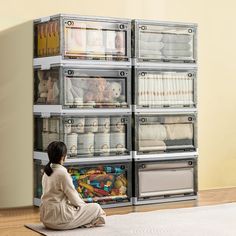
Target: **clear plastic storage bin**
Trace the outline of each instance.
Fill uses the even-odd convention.
[[[97,60],[128,61],[131,53],[131,21],[126,19],[105,18],[99,17],[87,17],[72,15],[57,15],[49,17],[41,18],[34,21],[34,57],[44,57],[61,55],[64,59]]]
[[[167,152],[195,151],[197,147],[197,139],[196,114],[166,114],[168,115],[160,114],[135,114],[135,142],[136,150],[138,154],[152,153]]]
[[[89,203],[94,202],[98,203],[102,205],[107,205],[118,206],[124,204],[131,205],[132,189],[131,166],[131,162],[125,162],[123,163],[111,163],[89,164],[71,164],[65,163],[64,166],[66,167],[72,178],[74,186],[84,201]],[[47,164],[35,159],[34,164],[35,172],[34,181],[34,195],[35,199],[39,199],[42,194],[42,183],[41,185],[42,178],[44,171],[44,167]]]
[[[195,24],[176,23],[162,22],[150,21],[134,20],[132,26],[133,34],[132,38],[133,42],[132,47],[133,51],[133,55],[139,62],[146,61],[168,61],[191,62],[196,62],[197,58],[196,51],[196,41],[197,25]]]
[[[186,160],[157,161],[153,160],[147,161],[142,161],[134,162],[134,174],[135,172],[134,181],[134,203],[138,204],[143,201],[148,203],[163,202],[174,201],[175,198],[177,201],[184,200],[188,200],[196,198],[197,190],[197,163],[196,159],[184,159]]]
[[[161,107],[165,108],[180,107],[196,107],[196,77],[197,73],[196,68],[181,69],[177,68],[160,68],[157,67],[153,68],[135,68],[135,97],[134,102],[137,108],[150,108]]]
[[[34,116],[34,135],[35,139],[34,141],[35,151],[45,152],[49,144],[53,141],[62,141],[66,143],[69,157],[82,157],[105,156],[110,156],[129,155],[131,148],[131,120],[131,116],[127,115],[113,115],[105,114],[103,115],[91,115],[85,116],[81,115],[73,116],[53,116],[49,118],[43,118],[39,116]]]
[[[59,66],[51,68],[50,70],[42,70],[38,68],[35,68],[34,73],[34,105],[57,105],[61,104],[63,108],[126,108],[130,106],[131,100],[131,95],[129,92],[131,88],[131,69],[127,68],[119,68],[103,69],[94,67],[92,68],[83,68],[68,66]]]

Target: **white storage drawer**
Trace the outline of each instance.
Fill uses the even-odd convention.
[[[132,164],[130,161],[120,162],[110,162],[112,161],[101,162],[97,161],[96,163],[63,163],[71,177],[75,188],[78,192],[83,200],[88,203],[94,202],[98,203],[103,206],[112,207],[116,207],[120,206],[131,205],[132,189],[132,170],[131,172]],[[39,200],[42,195],[42,178],[44,171],[45,165],[48,163],[37,160],[34,160],[34,198]]]
[[[182,68],[173,68],[157,67],[147,68],[141,67],[143,68],[135,68],[134,78],[135,96],[134,103],[137,108],[179,108],[190,107],[188,108],[196,107],[197,103],[197,98],[196,81],[197,71],[196,67]]]
[[[166,169],[162,170],[157,168],[161,168],[157,164],[155,169],[155,165],[146,165],[139,173],[139,197],[149,197],[161,195],[175,194],[184,193],[190,193],[194,191],[193,176],[193,168],[187,168],[177,169],[176,167],[173,169]],[[160,179],[162,181],[156,181]]]
[[[131,116],[127,115],[108,115],[90,115],[58,116],[53,116],[48,118],[44,118],[39,116],[34,116],[34,130],[35,134],[34,147],[35,151],[45,152],[50,142],[59,140],[66,143],[69,157],[82,157],[105,156],[114,156],[129,155],[131,150]]]
[[[131,103],[131,95],[129,91],[131,90],[131,70],[129,67],[115,68],[107,68],[91,67],[87,68],[82,66],[60,65],[47,69],[35,68],[34,73],[34,105],[44,105],[51,106],[51,110],[53,109],[52,105],[60,105],[66,109],[107,108],[129,108]]]
[[[196,50],[196,42],[197,24],[174,23],[153,21],[138,20],[134,20],[132,23],[133,46],[132,44],[133,56],[136,58],[137,62],[158,62],[162,61],[175,62],[188,62],[195,63],[197,59]]]
[[[134,187],[134,196],[136,199],[136,201],[160,201],[164,199],[168,199],[177,197],[181,199],[181,197],[190,196],[196,195],[197,191],[197,160],[191,158],[187,159],[171,160],[155,160],[153,157],[153,160],[143,160],[139,159],[134,161],[134,170],[135,174]]]
[[[137,151],[137,154],[146,154],[166,152],[187,151],[196,151],[197,147],[197,118],[195,113],[185,114],[146,114],[142,114],[140,113],[135,115],[135,151]]]
[[[51,16],[47,18],[41,18],[34,21],[34,53],[35,57],[44,57],[61,55],[63,59],[91,60],[104,61],[104,60],[115,61],[129,61],[131,48],[131,21],[126,19],[107,18],[97,17],[86,17],[74,15],[64,15],[60,14],[60,15]]]

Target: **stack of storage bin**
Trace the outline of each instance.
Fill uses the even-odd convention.
[[[134,96],[133,100],[134,134],[135,139],[133,144],[134,148],[133,157],[133,201],[134,205],[153,203],[197,199],[197,103],[196,82],[197,76],[196,53],[196,38],[197,28],[196,24],[175,23],[137,20],[132,20],[132,46],[133,68],[133,92]]]
[[[46,150],[49,143],[56,140],[64,141],[68,149],[68,158],[65,165],[72,177],[75,187],[86,202],[96,202],[108,207],[128,205],[132,203],[132,165],[131,120],[132,116],[131,97],[131,20],[121,19],[90,17],[84,17],[72,15],[57,15],[39,19],[34,22],[34,145],[34,204],[39,206],[42,193],[41,180],[44,167],[48,161]]]
[[[34,204],[39,206],[42,193],[41,180],[44,167],[48,161],[46,150],[49,143],[56,140],[64,141],[68,148],[68,158],[65,165],[72,177],[75,187],[86,202],[97,202],[106,207],[120,206],[175,201],[197,199],[197,164],[198,160],[197,145],[197,63],[196,47],[197,28],[196,24],[190,24],[135,20],[120,19],[92,17],[84,17],[72,15],[57,15],[39,19],[34,22],[34,184]],[[131,40],[132,42],[132,57],[131,54]]]

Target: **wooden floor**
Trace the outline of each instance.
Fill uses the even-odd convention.
[[[175,203],[155,204],[150,205],[134,206],[118,208],[106,209],[107,215],[120,214],[124,214],[132,212],[140,212],[156,210],[163,209],[169,209],[185,207],[189,207],[198,206],[219,204],[232,202],[236,202],[236,188],[229,188],[225,189],[220,189],[214,190],[200,191],[198,201],[187,201]],[[40,235],[24,227],[25,223],[39,223],[39,207],[27,207],[25,208],[4,209],[0,210],[0,236],[35,236]]]

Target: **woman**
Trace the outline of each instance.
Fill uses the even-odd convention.
[[[83,226],[86,227],[91,227],[99,225],[105,224],[105,213],[99,205],[95,203],[86,204],[80,197],[73,184],[72,179],[67,170],[63,165],[66,159],[67,151],[66,145],[62,142],[55,141],[49,144],[47,151],[49,159],[49,163],[45,166],[44,173],[42,180],[43,194],[41,198],[40,215],[40,219],[45,226],[46,227],[52,229],[58,229],[60,230],[71,229]]]

